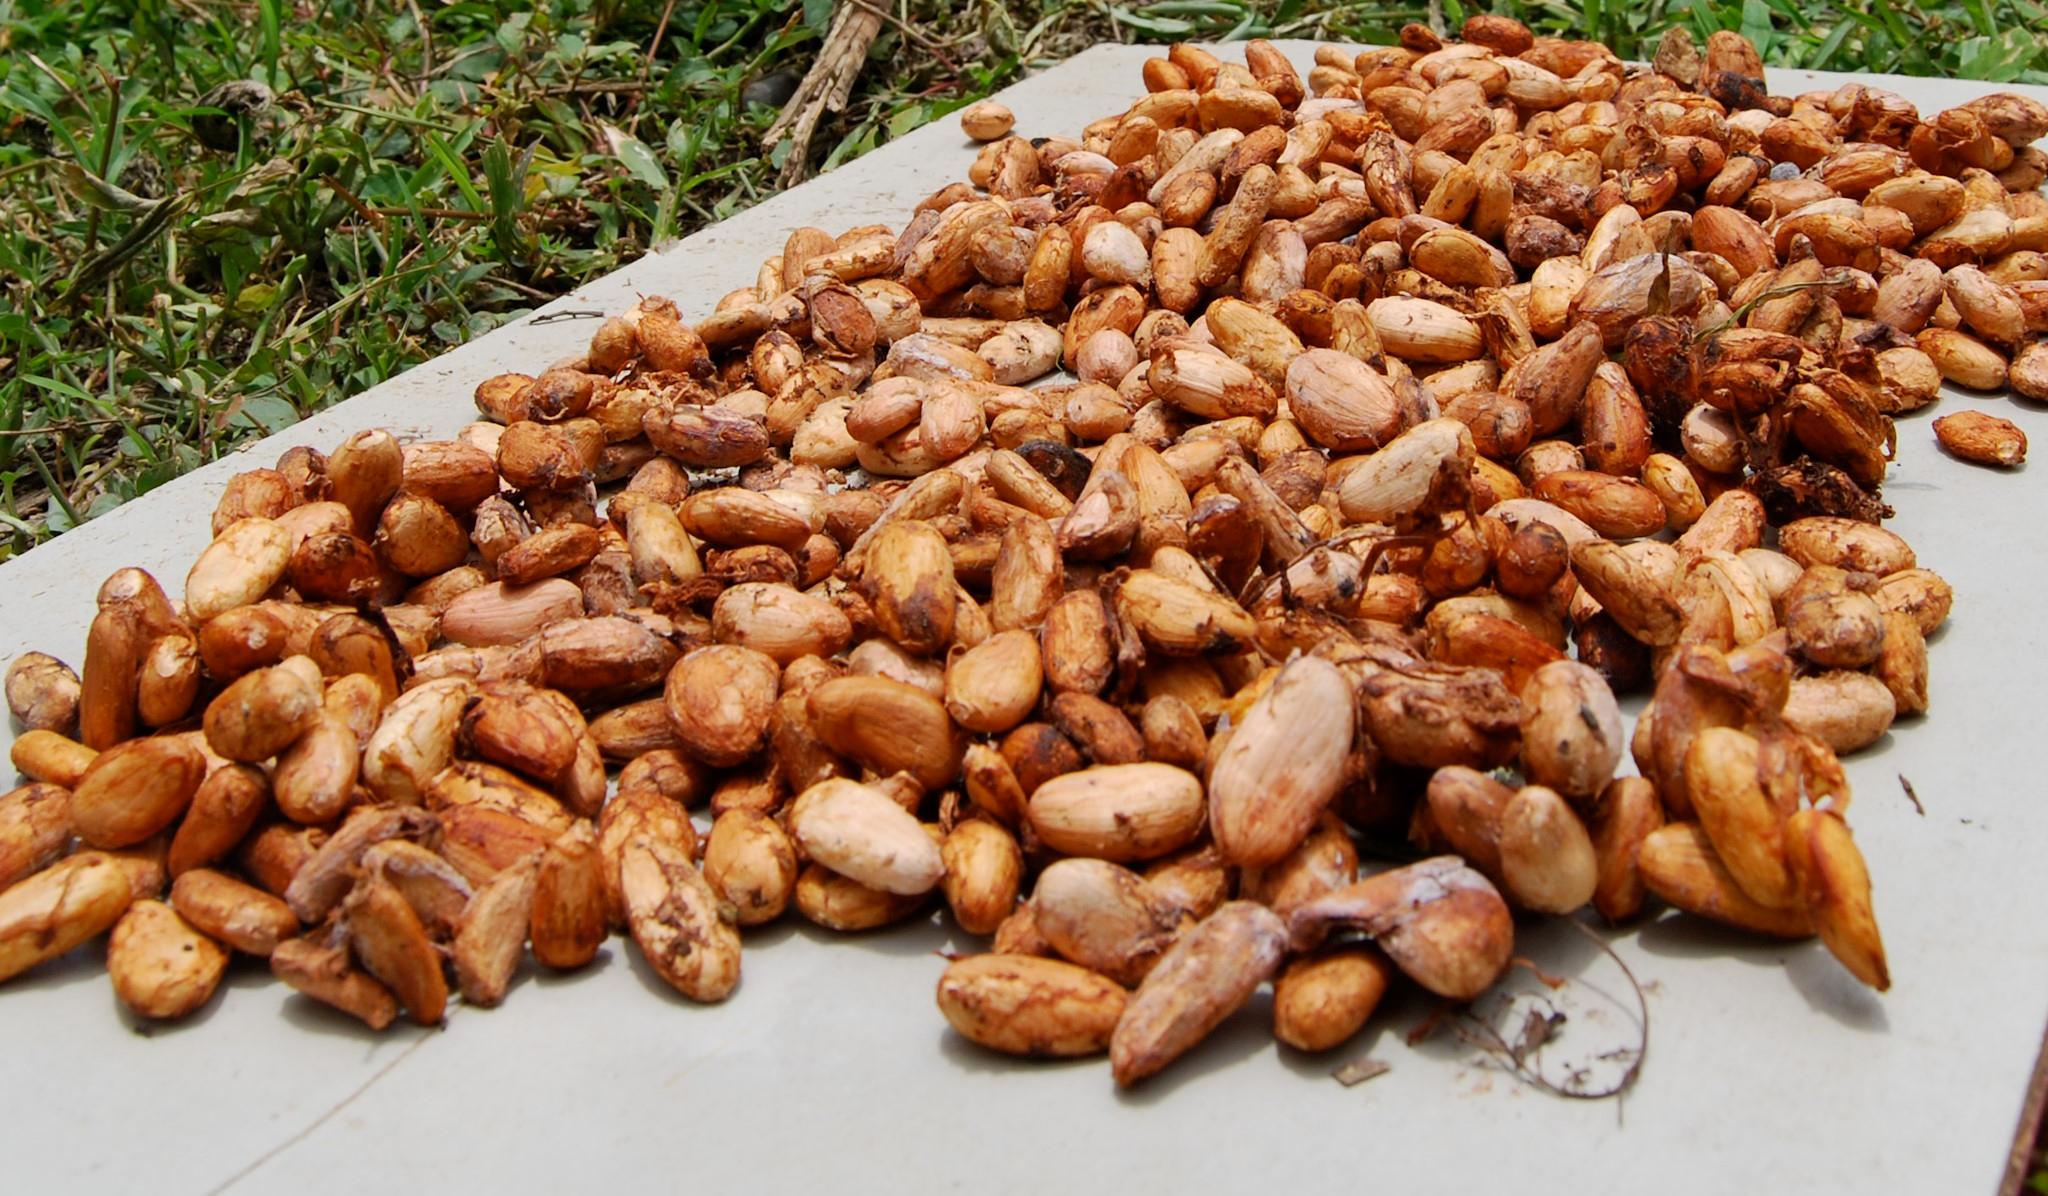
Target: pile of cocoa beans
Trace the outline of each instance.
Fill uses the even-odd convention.
[[[756,280],[693,321],[658,297],[602,324],[581,360],[481,384],[478,421],[452,440],[406,444],[378,429],[235,476],[177,602],[145,571],[121,569],[101,589],[81,671],[33,653],[6,675],[23,786],[0,798],[0,980],[111,932],[107,961],[120,1000],[142,1017],[181,1017],[208,1001],[234,951],[372,1026],[443,1020],[452,984],[469,1005],[502,1001],[522,967],[581,968],[616,929],[686,998],[718,1002],[739,984],[744,932],[791,914],[849,933],[947,912],[959,935],[989,942],[944,969],[937,1005],[967,1039],[1020,1056],[1110,1055],[1119,1084],[1161,1070],[1272,981],[1275,1036],[1311,1052],[1349,1040],[1394,984],[1470,1002],[1508,967],[1518,920],[1587,910],[1618,924],[1668,907],[1779,939],[1817,937],[1863,983],[1889,984],[1840,760],[1927,707],[1927,638],[1948,616],[1951,592],[1881,520],[1894,414],[1935,401],[1942,381],[2048,399],[2047,106],[2003,93],[1934,116],[1871,86],[1775,97],[1744,38],[1668,36],[1650,69],[1486,15],[1449,45],[1417,26],[1394,48],[1320,50],[1306,79],[1270,44],[1249,42],[1242,66],[1182,44],[1144,65],[1145,97],[1069,138],[1022,139],[1000,105],[976,105],[962,125],[986,143],[971,172],[891,228],[796,229]],[[2015,463],[2025,446],[1977,411],[1943,438],[1970,459]],[[1615,695],[1650,695],[1631,737]]]

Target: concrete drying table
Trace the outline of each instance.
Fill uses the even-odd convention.
[[[0,989],[0,1189],[12,1192],[356,1191],[381,1178],[415,1191],[635,1190],[772,1191],[1372,1191],[1724,1191],[1991,1192],[2005,1175],[2048,1010],[2048,933],[2038,877],[2048,829],[2037,751],[2048,672],[2038,594],[2047,578],[2040,484],[1945,459],[1923,414],[1905,418],[1887,495],[1900,511],[1894,525],[1957,589],[1955,616],[1932,646],[1933,710],[1851,761],[1854,827],[1871,869],[1896,988],[1881,999],[1857,987],[1818,944],[1771,945],[1671,917],[1614,936],[1646,993],[1654,1032],[1643,1077],[1624,1103],[1561,1101],[1519,1085],[1449,1036],[1411,1048],[1401,1038],[1428,1006],[1402,1001],[1335,1058],[1304,1059],[1275,1049],[1264,995],[1205,1045],[1131,1096],[1117,1094],[1103,1065],[1013,1065],[955,1038],[932,1005],[944,923],[840,940],[789,919],[747,940],[744,986],[727,1005],[704,1009],[679,1000],[615,937],[593,968],[567,978],[526,974],[501,1009],[454,1008],[446,1032],[402,1026],[376,1036],[239,962],[211,1006],[181,1025],[141,1029],[114,1001],[97,944]],[[374,424],[445,437],[470,419],[476,381],[578,353],[595,320],[528,320],[485,337],[97,520],[0,569],[6,604],[0,656],[38,647],[78,663],[95,587],[117,565],[144,564],[177,591],[227,476]],[[919,197],[964,174],[975,150],[946,119],[609,276],[542,311],[615,311],[657,292],[699,317],[800,225],[900,224]],[[1067,133],[1133,99],[1145,48],[1104,46],[1004,92],[1024,135]],[[1574,1016],[1552,1050],[1581,1060],[1631,1040],[1633,1004],[1617,970],[1567,927],[1524,933],[1519,952],[1621,997],[1617,1007],[1574,989]],[[1990,89],[1946,80],[1879,79],[1931,112]],[[2048,415],[2005,399],[1949,395],[1940,409],[1993,408],[2048,445]],[[1348,1090],[1326,1077],[1333,1063],[1369,1053],[1393,1065],[1390,1074]],[[1774,92],[1834,86],[1847,77],[1772,71]],[[1901,793],[1900,774],[1915,782],[1924,816]],[[1305,70],[1314,45],[1289,44]]]

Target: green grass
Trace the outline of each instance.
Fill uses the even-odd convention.
[[[749,81],[801,74],[830,20],[831,0],[569,0],[295,4],[280,0],[87,0],[59,5],[0,0],[0,525],[0,557],[29,547],[257,436],[353,394],[771,192],[787,146],[764,156],[759,141],[775,111],[741,97]],[[1098,40],[1296,36],[1384,42],[1425,10],[1360,3],[1171,0],[1150,4],[897,0],[847,111],[825,123],[810,153],[826,169]],[[2030,35],[2048,16],[2033,0],[1801,3],[1790,0],[1585,0],[1584,6],[1506,1],[1501,8],[1548,32],[1599,37],[1625,54],[1644,58],[1667,23],[1748,31],[1773,63],[2048,82],[2048,49]],[[275,98],[244,115],[221,87]],[[1467,8],[1443,0],[1452,25]]]

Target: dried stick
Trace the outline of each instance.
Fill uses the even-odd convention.
[[[880,14],[859,2],[840,3],[820,53],[781,113],[764,135],[763,149],[770,149],[787,136],[794,140],[778,180],[787,187],[803,178],[811,139],[822,114],[842,110],[883,21]]]

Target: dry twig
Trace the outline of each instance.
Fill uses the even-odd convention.
[[[763,139],[764,149],[771,149],[786,137],[793,141],[778,180],[784,186],[794,184],[804,176],[810,141],[820,119],[828,111],[842,111],[869,49],[881,27],[882,17],[874,10],[855,2],[840,4],[817,59]]]

